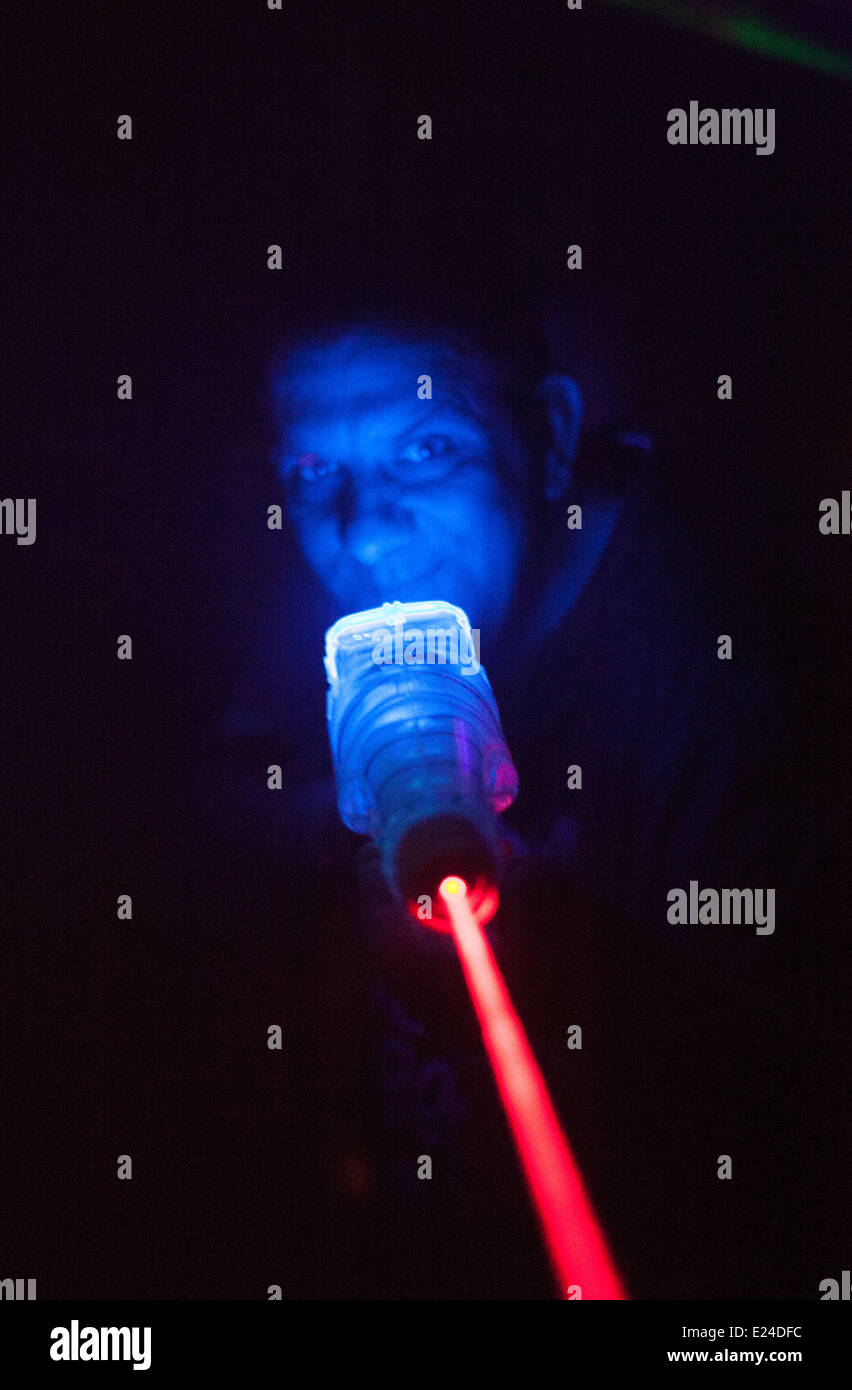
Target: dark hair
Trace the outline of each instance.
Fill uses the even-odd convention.
[[[551,439],[546,412],[536,390],[544,375],[561,367],[552,357],[542,313],[554,293],[565,301],[565,275],[543,266],[540,251],[534,256],[517,236],[499,234],[481,216],[449,212],[439,224],[419,216],[416,225],[398,217],[394,225],[375,226],[343,222],[305,244],[288,247],[282,274],[274,276],[266,335],[267,388],[269,392],[294,348],[307,341],[330,340],[355,327],[372,327],[403,338],[438,339],[487,368],[498,397],[525,445],[533,469],[542,471]],[[624,489],[647,464],[646,449],[625,444],[616,428],[584,430],[576,465],[577,482],[617,490]],[[530,478],[531,494],[542,494],[542,477]]]
[[[442,341],[463,355],[487,365],[491,379],[516,428],[537,457],[546,434],[546,419],[535,389],[549,367],[547,344],[538,316],[541,290],[534,262],[517,242],[497,241],[489,226],[467,217],[463,224],[448,218],[449,225],[354,230],[344,227],[308,247],[293,249],[280,277],[281,299],[270,306],[268,383],[271,387],[295,345],[359,326],[378,329],[395,336]]]

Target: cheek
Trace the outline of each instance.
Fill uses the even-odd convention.
[[[434,489],[408,499],[421,529],[440,528],[440,533],[455,541],[478,534],[485,530],[499,530],[502,534],[514,530],[515,506],[492,477],[474,468],[466,477],[457,478],[450,487]]]
[[[515,568],[524,543],[524,525],[522,515],[513,498],[500,490],[494,489],[488,495],[481,498],[476,509],[476,527],[480,543],[476,550],[481,554],[483,564],[490,570],[511,571]]]
[[[415,511],[417,530],[421,539],[420,544],[439,550],[480,581],[504,575],[512,576],[517,567],[524,540],[523,518],[515,500],[490,479],[464,488],[455,488],[453,492],[420,499]]]
[[[307,561],[322,574],[335,564],[339,557],[340,547],[337,529],[331,519],[317,518],[301,520],[295,527],[298,543]]]
[[[475,555],[473,567],[481,579],[487,580],[488,584],[501,589],[512,583],[518,568],[520,549],[515,536],[511,533],[495,528],[484,533]]]

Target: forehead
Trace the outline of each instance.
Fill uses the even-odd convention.
[[[342,411],[369,414],[392,409],[417,400],[418,378],[427,373],[432,379],[432,400],[474,410],[489,403],[493,394],[493,373],[486,362],[436,339],[403,337],[355,330],[324,343],[309,343],[296,348],[273,378],[273,396],[276,409],[283,418],[318,419]]]

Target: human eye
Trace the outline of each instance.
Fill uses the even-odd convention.
[[[319,455],[311,453],[299,455],[291,472],[291,478],[299,485],[310,485],[332,477],[340,471],[340,466],[337,462],[324,459]]]
[[[296,512],[313,507],[325,507],[333,503],[338,493],[345,465],[313,453],[302,453],[293,457],[283,475],[288,499],[288,506]]]
[[[453,464],[456,454],[456,447],[454,441],[446,435],[430,434],[411,441],[402,449],[400,457],[410,475],[426,478],[446,472]]]

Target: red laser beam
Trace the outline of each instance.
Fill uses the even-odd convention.
[[[575,1297],[578,1286],[582,1299],[625,1300],[627,1296],[609,1253],[576,1164],[550,1100],[549,1095],[481,925],[475,919],[467,901],[467,885],[459,878],[447,877],[438,889],[450,915],[451,927],[496,1080],[563,1297]]]

